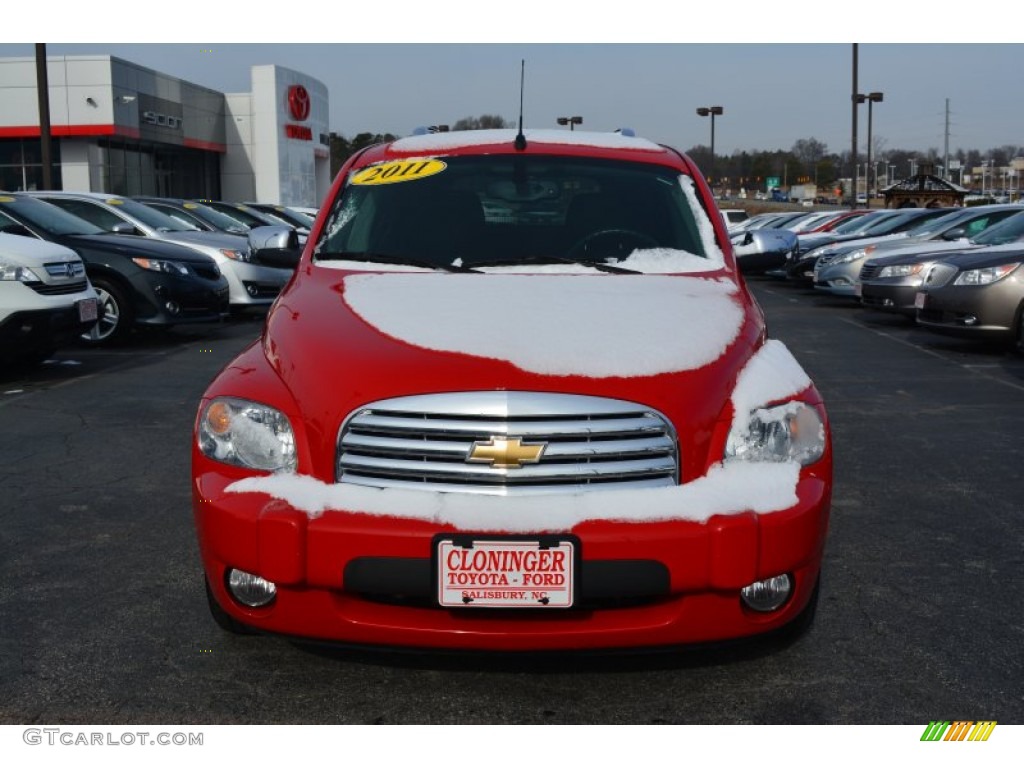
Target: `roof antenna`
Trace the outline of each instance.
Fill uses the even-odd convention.
[[[523,133],[523,99],[525,72],[525,58],[521,62],[521,79],[520,102],[518,132],[515,138],[514,146],[517,151],[524,151],[527,147],[526,139]]]

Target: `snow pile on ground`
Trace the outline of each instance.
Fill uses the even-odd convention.
[[[345,277],[344,300],[357,315],[386,335],[422,348],[506,361],[525,371],[554,376],[635,377],[698,369],[718,359],[739,334],[744,315],[735,283],[698,278],[647,276],[600,277],[545,275],[490,275],[486,280],[475,274],[358,274]]]
[[[736,461],[713,467],[706,476],[684,485],[663,488],[574,493],[556,493],[524,497],[370,488],[349,484],[328,484],[308,476],[284,473],[243,479],[227,486],[227,493],[261,493],[283,501],[314,518],[331,509],[380,516],[407,518],[481,532],[527,533],[570,529],[584,520],[610,520],[636,523],[673,520],[705,521],[714,515],[736,514],[747,511],[766,513],[785,509],[797,503],[796,487],[800,469],[797,463],[751,463]]]

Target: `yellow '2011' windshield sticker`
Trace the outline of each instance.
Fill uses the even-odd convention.
[[[1,197],[0,198],[0,202],[5,203],[15,202],[15,198],[7,196],[3,196]]]
[[[413,159],[409,160],[392,161],[362,169],[353,175],[350,183],[354,185],[379,185],[397,183],[422,179],[439,173],[445,170],[447,166],[445,162],[434,159]]]

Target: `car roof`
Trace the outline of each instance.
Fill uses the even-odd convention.
[[[525,129],[526,148],[520,151],[515,148],[517,132],[514,128],[449,132],[410,136],[370,147],[357,158],[356,165],[360,166],[392,159],[400,159],[430,155],[472,155],[513,154],[520,152],[526,154],[555,154],[618,159],[674,165],[681,168],[688,168],[678,152],[649,140],[617,132],[609,133],[539,129]]]

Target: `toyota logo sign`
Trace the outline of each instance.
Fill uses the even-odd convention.
[[[303,85],[292,85],[288,91],[288,103],[291,115],[296,121],[304,121],[309,117],[310,111],[310,95]]]

